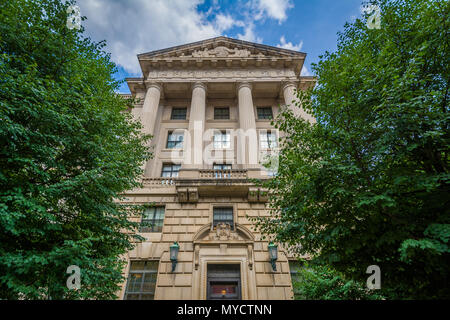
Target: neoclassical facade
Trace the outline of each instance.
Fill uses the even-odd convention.
[[[137,244],[127,257],[128,264],[124,272],[127,279],[120,293],[122,299],[293,299],[291,279],[297,262],[280,246],[276,249],[255,230],[251,218],[268,216],[267,194],[251,182],[251,178],[270,179],[276,175],[276,165],[262,167],[263,162],[275,163],[279,134],[270,123],[281,107],[290,106],[297,90],[303,90],[315,84],[314,78],[299,76],[306,54],[299,52],[223,37],[216,38],[138,55],[143,77],[127,79],[131,93],[138,101],[130,112],[142,122],[145,132],[153,135],[151,146],[155,156],[144,165],[143,188],[126,192],[126,203],[147,206],[141,216],[132,218],[142,223],[140,234],[147,240]],[[313,121],[301,108],[292,108],[297,115]],[[269,250],[277,251],[276,261]]]

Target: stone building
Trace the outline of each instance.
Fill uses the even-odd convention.
[[[134,218],[142,222],[141,235],[147,239],[128,254],[128,264],[124,272],[127,279],[120,293],[121,299],[293,299],[291,277],[295,272],[295,260],[279,245],[277,261],[271,260],[267,240],[262,240],[261,234],[254,230],[251,217],[266,216],[270,213],[266,208],[267,194],[251,183],[250,178],[270,179],[275,175],[276,165],[266,169],[260,164],[276,154],[278,134],[270,122],[279,112],[279,108],[291,103],[297,90],[303,90],[315,84],[314,77],[299,76],[306,54],[294,51],[223,37],[207,40],[137,55],[144,77],[126,79],[132,95],[140,100],[130,112],[142,121],[145,131],[153,135],[151,145],[155,157],[146,163],[142,189],[127,192],[127,203],[148,205],[141,217]],[[171,262],[170,247],[180,246],[175,260]],[[296,113],[313,121],[306,113],[297,108]]]

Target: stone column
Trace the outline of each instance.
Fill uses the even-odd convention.
[[[186,155],[184,168],[203,168],[203,137],[205,125],[206,92],[206,83],[197,82],[192,85],[192,95],[189,119],[189,128],[188,134],[185,140],[186,142],[185,147]]]
[[[156,122],[162,89],[161,84],[157,83],[148,83],[147,86],[147,90],[144,101],[142,111],[141,117],[141,121],[143,126],[143,133],[153,135]],[[143,164],[141,168],[145,171],[148,164],[151,160]]]
[[[283,88],[283,92],[285,103],[294,113],[294,115],[301,117],[307,120],[312,123],[314,123],[317,121],[311,115],[306,113],[300,105],[300,108],[294,104],[297,99],[295,90],[296,91],[297,87],[295,83],[293,82],[288,82],[284,84]]]
[[[156,118],[158,111],[159,104],[161,95],[162,87],[159,83],[149,83],[148,86],[146,95],[144,101],[142,112],[141,120],[144,128],[144,132],[147,134],[153,134],[155,126]]]
[[[238,84],[237,88],[238,92],[238,101],[239,119],[240,129],[238,133],[237,156],[238,164],[241,164],[243,168],[257,167],[258,161],[258,142],[256,128],[255,116],[252,95],[252,85],[246,81]]]

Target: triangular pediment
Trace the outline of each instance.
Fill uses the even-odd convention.
[[[253,58],[257,59],[266,58],[303,58],[307,55],[301,52],[255,43],[224,37],[217,37],[210,39],[201,41],[164,49],[141,54],[138,55],[139,60],[144,59],[178,59],[176,58],[187,59],[191,58],[194,59],[202,58],[209,59],[232,59]]]

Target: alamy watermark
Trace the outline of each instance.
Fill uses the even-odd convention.
[[[367,267],[366,272],[367,274],[371,274],[372,275],[368,277],[366,284],[368,289],[371,290],[377,289],[381,289],[381,274],[380,267],[377,265],[371,265]]]
[[[370,29],[380,29],[381,27],[381,11],[379,6],[372,4],[369,4],[361,6],[361,13],[364,13],[370,15],[367,19],[366,26]]]
[[[71,30],[73,29],[80,30],[81,28],[81,17],[80,10],[79,6],[75,5],[72,5],[68,7],[66,11],[68,15],[66,23],[67,28]]]
[[[80,268],[76,265],[71,265],[67,268],[66,272],[67,274],[71,274],[67,279],[66,284],[68,289],[71,290],[79,290],[81,287],[81,272]]]

